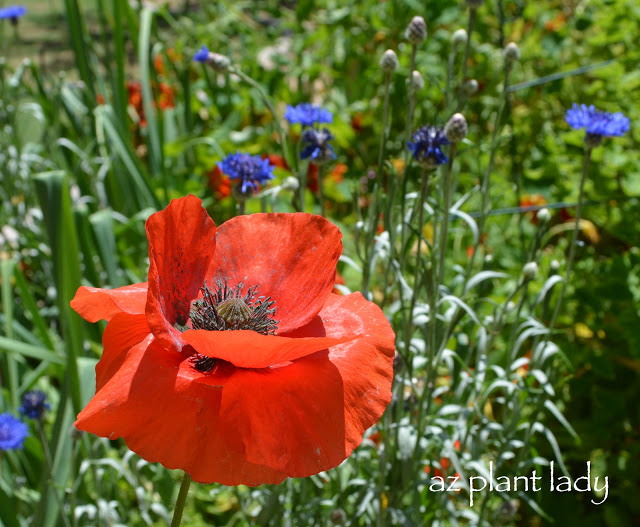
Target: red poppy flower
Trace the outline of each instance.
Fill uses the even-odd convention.
[[[358,293],[342,296],[331,294],[342,244],[340,230],[322,217],[306,214],[258,214],[236,217],[216,228],[197,198],[191,196],[173,201],[166,209],[151,216],[146,223],[150,263],[148,282],[110,290],[81,287],[70,305],[88,321],[108,320],[103,339],[104,353],[96,368],[96,394],[78,416],[75,427],[103,437],[123,437],[130,449],[149,461],[184,470],[196,481],[254,485],[280,482],[287,477],[305,477],[337,466],[361,443],[363,432],[379,419],[391,399],[392,366],[395,336],[381,310]]]

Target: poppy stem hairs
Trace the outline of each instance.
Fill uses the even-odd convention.
[[[77,417],[76,428],[110,439],[123,438],[129,448],[149,462],[158,462],[170,469],[181,469],[195,482],[253,486],[280,483],[287,477],[306,477],[336,467],[361,443],[364,432],[379,420],[391,399],[395,334],[380,308],[357,293],[343,296],[332,293],[342,246],[340,229],[320,216],[301,213],[254,214],[236,217],[216,227],[197,197],[190,196],[172,201],[166,209],[151,215],[146,224],[150,264],[147,282],[109,290],[81,286],[70,306],[88,321],[106,320],[102,357],[96,367],[96,393]]]

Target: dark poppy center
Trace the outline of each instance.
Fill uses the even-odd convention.
[[[219,280],[215,281],[215,286],[209,287],[206,282],[202,288],[202,298],[192,302],[192,307],[189,314],[192,328],[210,331],[241,330],[250,330],[265,335],[273,335],[278,328],[278,321],[274,319],[276,311],[275,302],[269,297],[257,296],[258,285],[249,286],[246,290],[242,281],[234,287],[229,287],[226,280]],[[216,359],[197,354],[193,357],[195,369],[207,372],[213,369]]]

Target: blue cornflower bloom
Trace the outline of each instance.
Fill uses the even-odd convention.
[[[412,137],[413,142],[407,142],[407,145],[417,162],[427,168],[433,168],[438,165],[445,164],[448,160],[447,156],[441,150],[441,146],[450,144],[442,128],[426,125],[415,131]]]
[[[28,435],[28,426],[12,415],[8,413],[0,414],[0,450],[22,449],[24,440]]]
[[[45,412],[50,409],[50,405],[46,401],[47,397],[45,393],[39,390],[32,390],[24,394],[22,398],[22,404],[19,409],[19,412],[28,418],[41,420]]]
[[[301,159],[309,159],[318,164],[323,164],[337,157],[329,142],[334,136],[330,133],[328,129],[324,128],[323,130],[307,129],[303,134],[302,140],[306,144],[300,155]]]
[[[237,187],[243,197],[254,193],[258,188],[258,184],[262,184],[274,178],[273,171],[274,166],[270,163],[268,159],[263,159],[258,155],[251,156],[250,154],[237,152],[236,154],[231,154],[218,164],[220,170],[232,180],[239,180]]]
[[[206,45],[205,47],[204,44],[201,49],[196,52],[193,57],[193,60],[199,62],[203,63],[207,62],[207,61],[209,57],[209,50]]]
[[[289,105],[287,107],[284,116],[290,124],[300,123],[304,127],[311,127],[315,124],[326,123],[331,123],[333,119],[332,113],[322,107],[308,103],[301,103],[294,107]]]
[[[593,105],[587,106],[584,104],[579,105],[574,103],[572,108],[567,111],[565,117],[566,121],[572,128],[579,129],[585,129],[587,134],[594,136],[621,136],[629,130],[630,124],[630,119],[620,112],[612,113],[597,110]]]
[[[26,14],[27,10],[24,5],[16,5],[10,6],[4,8],[0,8],[0,19],[10,19],[13,21],[17,21],[18,18]]]

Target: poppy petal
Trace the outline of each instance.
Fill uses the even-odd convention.
[[[71,307],[86,320],[92,323],[102,319],[108,321],[115,315],[122,312],[133,314],[140,314],[145,312],[145,306],[147,298],[148,284],[144,282],[114,289],[104,289],[81,286],[70,303]]]
[[[96,394],[78,417],[75,425],[78,429],[111,439],[123,437],[129,448],[150,462],[159,462],[169,469],[181,469],[189,473],[194,480],[203,483],[219,482],[225,485],[280,483],[287,475],[258,463],[249,463],[237,448],[230,449],[221,438],[219,411],[224,384],[235,375],[236,369],[230,365],[206,374],[198,373],[184,355],[167,352],[155,342],[146,339],[131,348],[118,371]]]
[[[247,286],[259,285],[258,294],[270,297],[276,302],[276,318],[279,322],[278,334],[284,333],[307,323],[318,313],[335,283],[336,265],[342,250],[341,233],[337,227],[322,217],[303,213],[279,214],[254,214],[235,217],[224,223],[218,229],[216,250],[207,274],[208,278],[227,280],[231,287],[242,281]]]
[[[222,359],[242,368],[264,368],[295,360],[330,347],[357,338],[354,336],[343,336],[339,338],[323,337],[299,338],[293,338],[271,335],[263,335],[249,330],[223,331],[187,330],[181,337],[199,353],[209,357]]]
[[[100,390],[105,383],[111,379],[121,366],[125,359],[129,350],[147,338],[151,338],[151,333],[144,314],[140,315],[130,315],[123,312],[115,315],[107,325],[103,335],[103,356],[96,366],[96,391]]]
[[[378,420],[391,400],[391,386],[393,374],[394,334],[382,311],[358,292],[347,296],[330,295],[327,303],[311,323],[290,335],[342,337],[346,334],[357,335],[357,339],[331,347],[328,351],[313,354],[281,367],[259,370],[241,370],[224,386],[221,412],[226,443],[243,445],[247,460],[266,464],[291,476],[302,477],[335,467],[361,443],[363,433]]]
[[[215,238],[216,226],[201,205],[201,200],[191,195],[184,198],[173,200],[166,209],[150,216],[146,223],[146,228],[149,245],[149,290],[146,308],[147,319],[154,336],[165,348],[180,351],[183,344],[178,330],[174,328],[174,324],[186,325],[191,301],[197,297],[200,289],[204,285],[205,274],[216,245]]]
[[[227,444],[243,448],[247,461],[260,462],[292,477],[305,477],[335,467],[346,458],[343,385],[339,370],[327,359],[327,351],[305,357],[285,366],[259,370],[239,369],[222,390],[221,429]]]
[[[345,433],[348,454],[361,443],[363,433],[381,417],[392,397],[391,388],[393,377],[393,361],[395,353],[395,334],[379,306],[365,299],[360,292],[344,296],[332,294],[318,316],[322,321],[323,330],[327,336],[339,336],[345,333],[355,333],[359,335],[358,339],[330,348],[329,359],[339,370],[344,383]]]

